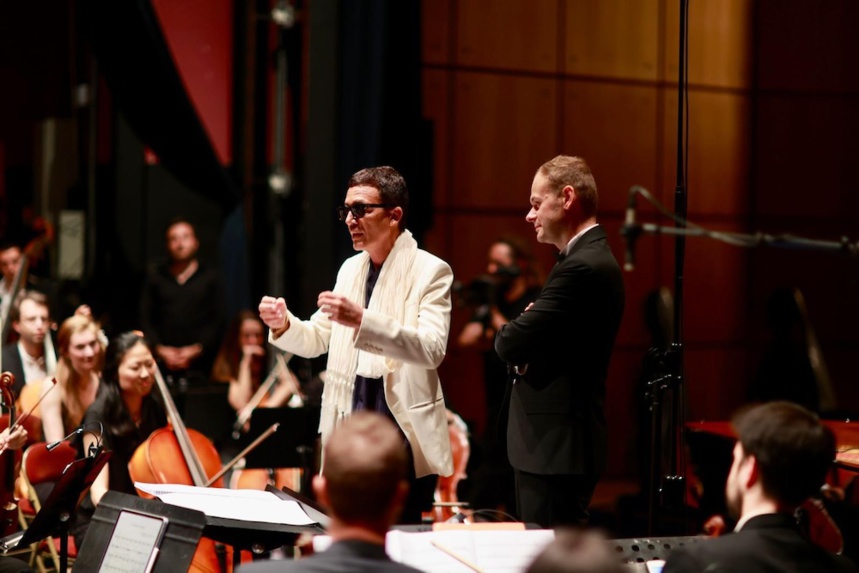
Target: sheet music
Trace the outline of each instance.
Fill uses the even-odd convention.
[[[467,531],[461,530],[412,533],[401,531],[389,531],[386,537],[386,551],[392,559],[420,569],[428,573],[474,573],[471,569],[431,544],[433,540],[475,564],[485,571],[496,573],[522,573],[541,550],[554,538],[554,532],[549,530],[503,531]]]
[[[151,484],[136,482],[135,487],[160,499],[166,503],[200,511],[211,517],[216,517],[246,521],[302,526],[315,524],[297,502],[281,499],[272,493],[258,490],[211,488],[171,484]]]
[[[166,517],[145,515],[123,511],[119,515],[106,553],[99,571],[117,573],[145,573],[151,570],[161,537],[168,521]]]

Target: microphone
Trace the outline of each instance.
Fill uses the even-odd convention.
[[[46,447],[46,451],[51,451],[58,447],[63,442],[71,438],[84,432],[84,426],[82,425],[77,428],[69,434],[63,438],[59,440],[49,443]]]
[[[101,421],[96,421],[82,424],[62,439],[49,443],[46,447],[46,451],[51,451],[60,446],[63,442],[83,433],[86,432],[92,433],[96,438],[97,443],[90,446],[88,454],[91,458],[96,454],[101,447],[101,432],[103,432],[103,427]],[[86,428],[94,424],[98,424],[100,428],[100,434],[96,434]]]
[[[636,197],[640,189],[637,185],[630,188],[624,224],[621,229],[621,233],[624,237],[625,241],[625,257],[624,270],[629,272],[634,270],[635,266],[635,242],[641,230],[635,221],[636,209]]]

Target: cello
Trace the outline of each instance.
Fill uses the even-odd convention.
[[[155,431],[137,448],[128,466],[130,476],[134,482],[183,484],[204,487],[223,487],[223,481],[220,477],[221,464],[219,455],[213,444],[202,434],[184,425],[160,371],[155,364],[155,380],[162,397],[169,420],[168,426]],[[207,538],[201,538],[189,569],[193,573],[219,573],[225,569],[229,572],[232,559],[231,548],[227,547],[223,565],[214,541]],[[142,497],[152,497],[144,492],[139,492]]]

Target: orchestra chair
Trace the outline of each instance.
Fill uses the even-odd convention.
[[[51,451],[47,451],[47,443],[39,442],[26,449],[23,455],[20,474],[20,481],[24,495],[19,501],[19,519],[22,529],[26,529],[41,509],[42,505],[35,487],[40,484],[58,483],[66,466],[77,458],[77,450],[66,441]],[[59,539],[49,537],[40,542],[34,543],[31,549],[30,566],[40,573],[60,570]],[[73,537],[69,534],[68,541],[69,564],[71,565],[77,554],[77,550]],[[53,566],[47,566],[46,562]]]

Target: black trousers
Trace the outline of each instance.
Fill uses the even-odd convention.
[[[549,475],[524,472],[517,469],[515,475],[517,505],[520,519],[526,523],[535,523],[547,529],[562,525],[583,526],[587,525],[589,515],[587,510],[597,481],[595,476],[575,474],[565,474]]]

